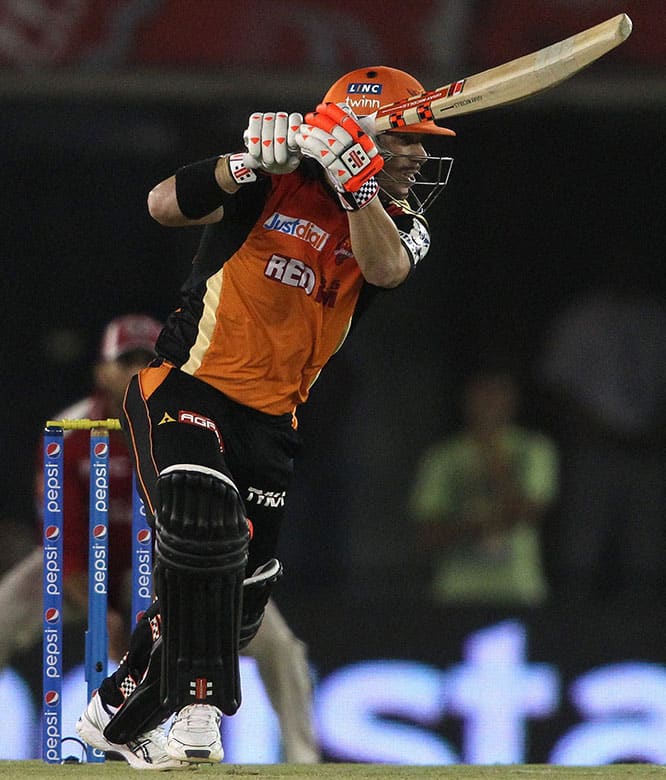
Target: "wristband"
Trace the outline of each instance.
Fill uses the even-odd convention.
[[[222,205],[225,194],[220,188],[215,177],[215,171],[219,157],[213,157],[184,166],[178,169],[175,174],[177,203],[182,214],[189,219],[199,219],[213,212]]]

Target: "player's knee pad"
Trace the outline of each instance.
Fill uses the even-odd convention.
[[[244,580],[243,587],[243,600],[242,619],[240,635],[240,649],[244,649],[251,641],[259,630],[264,616],[265,608],[274,586],[283,574],[282,564],[276,559],[271,559],[267,563],[256,569],[252,576]]]
[[[155,532],[155,578],[162,616],[163,646],[161,693],[163,703],[174,710],[194,702],[213,704],[229,715],[234,714],[240,704],[240,681],[238,664],[243,578],[248,555],[249,533],[243,503],[233,482],[223,474],[198,465],[180,464],[163,471],[158,478]]]

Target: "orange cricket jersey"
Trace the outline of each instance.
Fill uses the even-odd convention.
[[[250,226],[245,238],[230,256],[211,257],[217,246],[214,241],[201,242],[209,256],[201,258],[201,247],[196,259],[216,269],[185,298],[186,310],[174,314],[181,322],[176,330],[181,343],[180,358],[168,353],[162,355],[188,373],[212,385],[237,402],[273,415],[290,412],[307,399],[309,389],[332,354],[339,348],[347,333],[364,279],[351,251],[347,216],[321,182],[296,173],[271,177],[270,186],[257,187],[257,197],[264,199],[258,219]],[[205,229],[215,231],[233,230],[225,215],[222,221]],[[196,327],[182,327],[182,321],[196,322]],[[170,317],[167,330],[174,324]]]

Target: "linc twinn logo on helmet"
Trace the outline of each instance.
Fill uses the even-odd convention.
[[[361,82],[353,82],[348,84],[347,89],[347,94],[368,94],[377,95],[382,93],[383,84],[379,83]]]

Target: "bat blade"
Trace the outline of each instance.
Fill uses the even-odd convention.
[[[551,88],[580,71],[619,45],[629,37],[633,24],[627,14],[620,14],[604,22],[542,49],[483,72],[451,83],[406,100],[380,107],[374,117],[374,132],[378,133],[430,119],[435,120],[466,114],[518,101]]]

